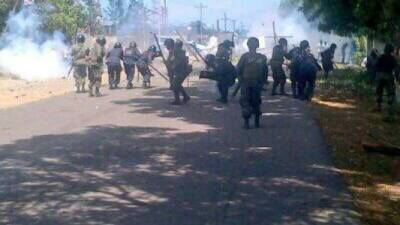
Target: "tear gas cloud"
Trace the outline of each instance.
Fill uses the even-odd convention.
[[[65,76],[68,70],[68,64],[64,57],[64,51],[69,48],[64,44],[64,36],[59,31],[52,34],[46,34],[41,31],[42,20],[41,16],[37,13],[33,7],[26,7],[17,13],[11,13],[8,19],[6,31],[1,34],[0,39],[0,72],[17,76],[22,79],[33,81],[34,80],[43,80],[51,78],[55,78]]]

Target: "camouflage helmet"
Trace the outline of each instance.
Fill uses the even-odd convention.
[[[120,42],[116,42],[118,43],[115,43],[114,48],[122,48],[122,44]]]
[[[308,41],[306,40],[304,40],[300,42],[300,47],[303,51],[304,50],[310,47],[310,45]]]
[[[96,38],[96,42],[102,46],[105,46],[106,44],[106,38],[103,36],[101,35]]]
[[[250,48],[258,48],[259,46],[259,39],[254,37],[250,37],[247,42],[247,46]]]
[[[279,44],[279,45],[283,46],[287,46],[288,44],[288,43],[287,39],[283,38],[280,38],[278,42]]]
[[[169,38],[164,41],[164,46],[168,48],[166,49],[173,49],[175,45],[175,41],[173,39]]]
[[[137,47],[137,43],[133,41],[133,42],[130,43],[129,46],[130,47],[136,48]]]
[[[179,39],[178,38],[175,42],[175,47],[181,49],[183,48],[183,41]]]
[[[84,43],[85,41],[85,36],[82,34],[78,34],[76,37],[76,41],[79,43]]]

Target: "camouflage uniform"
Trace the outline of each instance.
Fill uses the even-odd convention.
[[[217,100],[223,103],[227,103],[228,102],[228,98],[229,88],[234,85],[236,78],[236,72],[235,68],[230,61],[232,51],[229,47],[221,45],[220,46],[216,55],[215,67],[215,71],[214,71],[217,75],[218,76],[217,87],[221,97]]]
[[[299,98],[299,73],[300,59],[301,49],[298,47],[294,47],[289,53],[289,60],[291,60],[291,63],[289,67],[290,71],[290,76],[292,92],[293,97],[297,98],[298,96]]]
[[[83,43],[78,43],[72,47],[72,54],[74,66],[74,71],[75,85],[77,89],[77,92],[84,91],[85,91],[85,86],[87,74],[87,70],[88,70],[86,57],[89,51],[88,47]]]
[[[311,101],[313,97],[314,93],[315,85],[317,76],[317,72],[321,70],[322,69],[318,63],[316,58],[309,52],[307,50],[303,50],[301,53],[300,57],[299,77],[299,97],[302,101],[303,100]]]
[[[170,53],[167,59],[168,67],[170,68],[169,77],[170,75],[171,88],[174,94],[174,99],[176,100],[172,103],[179,104],[180,104],[181,100],[179,99],[181,94],[183,98],[183,102],[186,103],[190,98],[189,96],[184,89],[182,85],[187,76],[192,72],[191,65],[188,64],[188,57],[186,56],[186,52],[181,48],[175,48],[173,52],[170,52]]]
[[[251,52],[243,54],[238,64],[237,69],[238,76],[241,87],[241,95],[240,102],[242,109],[242,117],[247,121],[253,114],[256,118],[261,116],[261,108],[260,108],[262,101],[261,97],[261,93],[263,86],[266,82],[268,75],[267,56],[257,53],[249,53]]]
[[[276,89],[279,85],[280,87],[280,94],[285,94],[285,88],[286,80],[287,78],[284,70],[282,66],[284,61],[284,58],[289,58],[288,54],[285,51],[281,45],[278,45],[274,47],[272,57],[270,61],[274,83],[273,84],[272,95],[276,95]]]
[[[90,95],[93,96],[93,87],[97,88],[96,89],[96,96],[100,96],[100,94],[99,90],[101,86],[103,70],[104,70],[104,62],[105,50],[104,46],[99,44],[100,43],[95,43],[91,49],[90,48],[89,59],[89,77],[90,83],[89,85]]]

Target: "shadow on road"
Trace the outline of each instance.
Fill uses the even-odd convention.
[[[130,116],[135,113],[152,114],[193,124],[202,125],[208,129],[188,129],[172,125],[168,128],[163,127],[103,126],[88,127],[84,132],[61,135],[45,135],[17,141],[12,144],[0,146],[0,224],[95,224],[186,225],[227,224],[232,225],[271,224],[354,224],[351,200],[345,191],[341,181],[331,169],[330,161],[318,137],[314,137],[314,124],[306,121],[302,106],[289,100],[269,99],[264,118],[264,129],[245,132],[240,129],[240,112],[236,103],[225,107],[216,104],[208,92],[200,86],[189,90],[194,97],[191,104],[183,107],[167,106],[165,96],[169,90],[153,89],[146,92],[146,96],[125,101],[118,101],[113,104],[132,106],[130,112],[123,116]]]

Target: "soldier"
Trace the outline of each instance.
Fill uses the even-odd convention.
[[[89,53],[89,50],[87,46],[85,46],[85,36],[81,34],[77,34],[77,44],[72,47],[72,54],[74,70],[74,74],[76,90],[76,93],[84,93],[85,91],[85,86],[87,74],[87,63],[86,58]]]
[[[299,76],[299,68],[301,64],[300,56],[301,54],[301,49],[298,47],[294,47],[290,52],[289,50],[289,54],[291,62],[291,63],[289,67],[290,71],[290,78],[291,82],[292,94],[294,98],[298,98],[299,96],[299,81],[300,77]]]
[[[189,95],[186,92],[182,86],[183,81],[185,80],[188,75],[192,72],[191,65],[188,64],[188,58],[185,51],[183,49],[183,42],[179,40],[175,41],[172,39],[168,39],[163,43],[167,49],[169,53],[167,60],[168,75],[170,79],[171,89],[174,94],[174,101],[170,104],[177,105],[186,104],[190,99]],[[183,100],[181,101],[180,95],[182,94]]]
[[[271,95],[274,96],[276,95],[276,90],[280,85],[280,94],[282,95],[286,95],[285,90],[286,78],[287,80],[286,75],[284,69],[283,70],[283,65],[285,58],[287,59],[291,58],[287,52],[287,46],[288,42],[285,38],[281,38],[280,40],[279,38],[279,45],[278,45],[274,47],[272,57],[270,61],[272,72],[274,83],[273,81],[273,86]]]
[[[327,49],[321,53],[322,63],[325,74],[325,78],[328,78],[328,75],[332,72],[334,68],[334,64],[333,60],[334,60],[335,53],[337,46],[336,44],[331,44],[331,46]]]
[[[241,87],[241,95],[240,102],[242,109],[242,116],[244,120],[244,129],[250,129],[249,120],[254,114],[255,127],[258,128],[260,127],[261,105],[262,101],[261,97],[261,93],[263,86],[268,78],[268,73],[267,56],[257,53],[257,49],[259,46],[259,39],[253,37],[249,38],[247,44],[250,51],[241,56],[240,60],[237,66],[238,77]]]
[[[93,87],[95,87],[95,91],[96,97],[100,97],[101,96],[100,89],[102,77],[104,63],[105,49],[106,40],[104,36],[100,36],[96,38],[96,42],[92,47],[90,50],[89,55],[89,78],[90,82],[89,87],[89,96],[92,97],[94,96],[93,91]]]
[[[311,101],[314,93],[315,85],[316,80],[318,71],[323,70],[318,63],[317,59],[311,54],[310,46],[308,41],[305,40],[300,43],[300,47],[301,53],[299,61],[300,61],[299,70],[299,96],[301,100]]]
[[[112,50],[107,53],[106,59],[106,63],[108,67],[109,83],[109,88],[111,89],[118,88],[118,86],[120,82],[120,77],[122,70],[121,64],[121,60],[123,60],[123,52],[121,43],[117,42]]]
[[[224,104],[228,104],[228,98],[229,88],[232,87],[235,82],[236,78],[236,72],[235,68],[231,62],[232,49],[235,45],[230,41],[226,39],[219,47],[216,55],[214,68],[218,78],[217,85],[218,90],[220,94],[220,99],[216,100]]]
[[[153,75],[150,70],[149,68],[149,64],[151,64],[154,59],[155,58],[161,55],[159,54],[161,53],[157,52],[157,48],[153,45],[149,47],[147,51],[146,51],[142,54],[140,56],[137,64],[138,70],[143,77],[143,88],[150,88],[151,82],[151,78]]]
[[[127,89],[132,89],[133,87],[133,81],[135,73],[135,67],[140,57],[140,52],[138,48],[137,49],[137,45],[135,42],[131,42],[128,48],[125,49],[123,61],[126,75],[127,75]]]
[[[400,73],[398,64],[394,55],[394,47],[390,44],[386,44],[384,50],[384,54],[378,58],[376,65],[376,78],[377,86],[376,90],[377,100],[377,107],[375,111],[380,112],[382,111],[383,92],[386,91],[388,98],[388,103],[389,107],[387,120],[390,121],[394,120],[396,97],[396,90],[395,77],[400,84]]]

